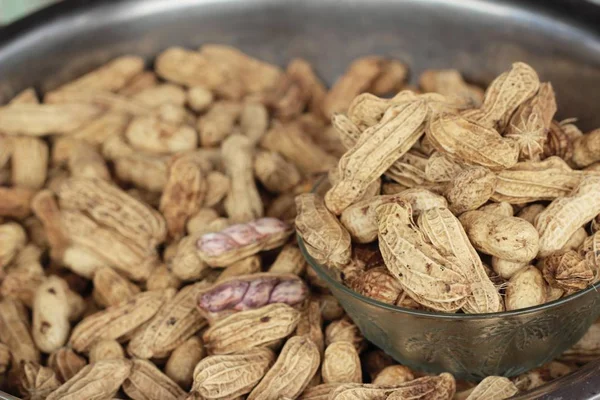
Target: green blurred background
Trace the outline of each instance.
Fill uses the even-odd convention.
[[[33,11],[51,3],[56,2],[60,0],[0,0],[0,25],[9,23]]]

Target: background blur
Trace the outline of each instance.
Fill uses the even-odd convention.
[[[61,0],[0,0],[0,25],[6,24],[15,20],[48,4],[60,1]]]

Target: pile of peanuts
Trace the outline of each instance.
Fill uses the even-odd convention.
[[[0,109],[0,390],[31,400],[130,399],[191,400],[376,399],[502,399],[547,383],[600,356],[600,324],[594,324],[586,336],[559,359],[513,379],[491,376],[476,384],[458,380],[448,373],[434,375],[402,366],[367,341],[302,256],[293,232],[300,234],[312,258],[338,271],[345,283],[362,294],[404,307],[471,312],[518,308],[568,295],[596,280],[595,235],[588,236],[584,224],[596,232],[599,197],[595,195],[596,134],[581,135],[572,121],[553,121],[551,85],[539,83],[533,69],[519,62],[486,90],[467,84],[456,70],[425,71],[417,87],[407,86],[408,68],[400,61],[371,55],[354,61],[329,91],[306,60],[293,59],[284,70],[227,46],[207,44],[196,50],[171,47],[157,56],[151,71],[140,57],[125,54],[45,94],[27,88]],[[325,173],[333,185],[324,198],[310,192]],[[412,287],[406,273],[428,269],[428,277]],[[537,291],[523,299],[519,292],[532,280]],[[507,235],[506,243],[492,243],[496,234]],[[511,232],[489,233],[493,227]]]

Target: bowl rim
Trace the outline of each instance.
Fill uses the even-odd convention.
[[[338,281],[325,272],[326,267],[318,263],[309,253],[301,236],[296,232],[297,241],[301,252],[304,258],[315,271],[319,277],[323,279],[330,285],[361,301],[365,302],[375,307],[387,309],[387,310],[410,315],[432,318],[448,319],[453,320],[482,320],[500,317],[512,317],[525,315],[558,307],[594,291],[600,296],[600,281],[582,290],[562,298],[543,304],[515,310],[490,313],[464,314],[438,312],[409,309],[382,302],[363,295],[351,289],[342,283]],[[321,185],[325,184],[328,180],[328,175],[324,173],[321,177],[317,178],[310,193],[315,194]]]
[[[296,234],[298,243],[301,251],[305,259],[315,271],[319,277],[323,279],[330,285],[361,301],[365,302],[373,306],[404,314],[431,318],[435,318],[455,320],[473,320],[520,316],[546,310],[551,309],[572,301],[587,294],[594,290],[600,297],[600,281],[594,284],[585,289],[565,297],[543,304],[515,310],[490,313],[464,314],[449,313],[415,310],[401,307],[379,301],[361,294],[351,289],[335,279],[325,272],[325,267],[318,263],[308,252],[303,240],[298,233]]]

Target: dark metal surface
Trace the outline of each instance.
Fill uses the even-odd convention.
[[[73,0],[54,6],[0,32],[0,104],[21,88],[33,84],[42,89],[50,88],[118,54],[129,53],[143,54],[150,59],[159,51],[174,43],[194,47],[206,42],[231,43],[258,57],[280,64],[298,55],[314,63],[319,74],[329,82],[333,81],[353,58],[370,53],[390,55],[407,61],[416,73],[425,68],[457,67],[475,82],[487,82],[517,59],[535,66],[543,79],[552,81],[558,94],[560,117],[578,116],[585,129],[600,125],[594,105],[600,101],[600,40],[597,31],[592,30],[600,15],[594,6],[583,1],[553,0],[535,1],[433,0],[176,0],[99,1]],[[578,23],[571,15],[579,10]]]
[[[590,3],[577,0],[535,0],[529,1],[465,0],[67,0],[0,30],[0,105],[24,87],[33,85],[44,92],[120,54],[134,53],[144,55],[150,62],[159,51],[173,44],[195,47],[207,42],[232,44],[257,57],[283,65],[293,57],[304,57],[314,64],[318,73],[331,84],[353,58],[374,53],[400,58],[409,64],[415,76],[424,68],[459,68],[471,81],[486,83],[516,60],[524,61],[535,67],[542,79],[552,81],[558,96],[560,118],[579,116],[579,125],[585,130],[600,126],[600,114],[596,111],[600,100],[600,58],[599,9]],[[577,400],[591,398],[588,394],[600,388],[600,377],[589,374],[587,383],[571,388],[568,379],[558,382],[563,397],[545,397]]]

